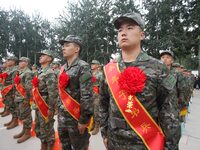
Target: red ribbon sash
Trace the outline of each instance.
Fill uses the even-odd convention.
[[[58,84],[59,93],[61,100],[65,108],[74,119],[78,121],[80,117],[80,104],[68,94],[65,90],[66,89],[61,88]],[[93,118],[92,117],[87,125],[87,127],[89,130],[92,126],[93,122]],[[62,66],[60,71],[60,75],[64,70],[64,66]]]
[[[15,84],[15,86],[17,90],[21,95],[21,96],[25,98],[26,94],[26,89],[20,84]]]
[[[49,108],[47,104],[40,94],[37,87],[33,87],[32,91],[33,97],[37,106],[38,106],[38,108],[40,111],[45,120],[48,121],[48,110]]]
[[[104,68],[105,76],[114,99],[121,113],[126,121],[142,140],[148,150],[163,150],[164,148],[164,135],[162,131],[155,121],[152,118],[140,102],[135,95],[127,95],[125,91],[120,90],[120,88],[118,84],[119,74],[120,76],[120,71],[118,67],[118,63],[108,63]]]
[[[9,92],[13,87],[13,85],[9,85],[5,87],[1,92],[2,95],[4,96],[8,94]]]

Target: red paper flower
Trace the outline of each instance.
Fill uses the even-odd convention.
[[[19,85],[18,84],[20,83],[21,79],[18,74],[17,74],[14,79],[15,84]]]
[[[92,82],[95,83],[96,83],[97,80],[95,76],[92,76]]]
[[[34,76],[32,80],[32,84],[34,87],[38,87],[39,81],[39,80],[35,75],[35,78]]]
[[[2,72],[0,75],[0,79],[4,78],[3,77]]]
[[[5,79],[9,76],[8,75],[7,73],[2,73],[3,79]]]
[[[68,75],[64,72],[61,74],[60,73],[59,80],[59,87],[64,89],[69,83],[69,79],[70,79]]]
[[[128,95],[136,95],[134,94],[139,93],[143,91],[145,85],[146,77],[145,73],[140,68],[134,67],[129,67],[127,68],[120,74],[119,79],[119,85],[122,90],[126,91]]]

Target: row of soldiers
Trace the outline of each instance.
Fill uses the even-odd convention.
[[[30,99],[33,98],[35,103],[35,128],[36,136],[41,140],[41,150],[52,150],[55,139],[54,134],[54,116],[57,109],[58,113],[58,132],[63,150],[87,150],[89,145],[90,130],[93,123],[93,134],[97,133],[100,127],[103,140],[105,147],[109,150],[142,150],[146,149],[171,150],[177,150],[181,134],[180,122],[181,122],[179,114],[183,108],[187,108],[192,91],[192,75],[184,70],[177,64],[173,63],[174,59],[174,54],[170,51],[162,51],[160,54],[162,62],[146,54],[141,48],[141,42],[144,38],[144,21],[138,13],[132,12],[119,17],[115,20],[114,25],[118,32],[117,37],[118,42],[121,49],[121,56],[119,60],[114,60],[103,67],[103,72],[99,71],[99,62],[94,60],[91,66],[86,62],[80,59],[80,52],[83,51],[82,41],[79,36],[70,35],[59,41],[62,47],[62,54],[66,62],[59,70],[58,74],[50,66],[54,58],[52,51],[46,50],[39,53],[40,55],[39,63],[41,64],[41,69],[36,73],[31,72],[28,66],[30,62],[28,58],[23,57],[19,59],[19,69],[15,69],[16,59],[9,57],[6,64],[8,68],[2,74],[2,80],[3,86],[2,93],[4,100],[5,107],[12,115],[12,121],[5,125],[10,129],[18,125],[18,119],[23,120],[23,128],[21,133],[13,137],[18,139],[19,143],[30,137],[30,131],[32,119],[30,105]]]

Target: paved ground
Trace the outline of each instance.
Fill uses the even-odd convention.
[[[200,90],[195,90],[194,95],[194,97],[192,101],[190,114],[189,114],[187,118],[187,122],[183,131],[183,135],[180,142],[180,150],[200,150],[200,100]],[[3,117],[5,118],[0,117],[0,150],[39,150],[40,148],[40,141],[36,138],[32,138],[24,143],[21,144],[17,144],[16,140],[12,138],[14,134],[19,133],[22,127],[23,126],[19,126],[14,129],[10,130],[8,130],[2,125],[7,122],[11,119],[11,115],[7,117]],[[92,137],[90,141],[90,150],[105,150],[100,134],[97,135]],[[1,109],[0,109],[1,112],[3,110]],[[55,127],[56,129],[56,124]]]

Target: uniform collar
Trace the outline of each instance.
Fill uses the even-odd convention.
[[[65,68],[68,69],[74,66],[78,65],[78,63],[80,59],[78,56],[72,63],[69,67],[67,62],[66,62]]]

